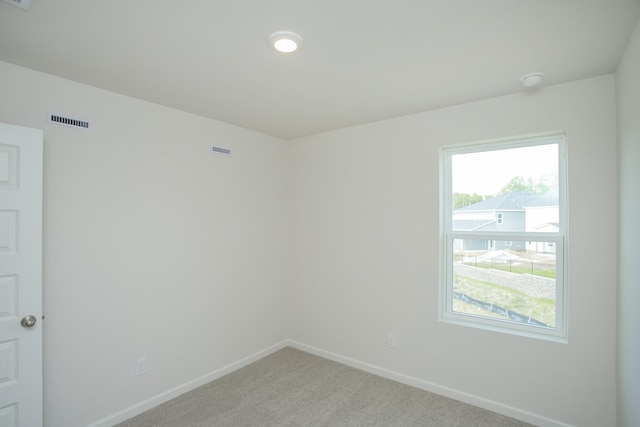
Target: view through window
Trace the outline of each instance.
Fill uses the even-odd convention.
[[[524,139],[478,144],[443,149],[443,214],[442,229],[443,272],[440,313],[443,320],[541,336],[565,337],[565,230],[564,137],[555,135],[549,137]]]

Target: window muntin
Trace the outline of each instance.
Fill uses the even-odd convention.
[[[440,319],[449,322],[554,340],[566,341],[566,291],[565,242],[566,222],[565,145],[563,134],[543,137],[494,142],[446,148],[442,150],[442,195],[441,248],[442,257]]]

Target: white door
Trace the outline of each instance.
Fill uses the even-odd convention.
[[[42,400],[42,188],[43,135],[41,130],[8,125],[0,123],[0,427],[41,427],[43,423]]]

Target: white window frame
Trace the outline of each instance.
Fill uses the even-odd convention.
[[[440,148],[440,204],[441,208],[440,223],[440,255],[441,259],[439,287],[439,320],[443,322],[564,343],[568,341],[567,330],[568,293],[567,268],[567,209],[568,205],[567,182],[566,135],[557,133],[529,137],[523,137],[489,141]],[[456,231],[452,229],[452,168],[451,161],[452,155],[540,145],[558,144],[559,225],[558,232],[468,231]],[[505,320],[457,312],[453,311],[453,239],[483,239],[489,241],[537,241],[550,242],[556,246],[556,317],[555,327],[547,328]]]

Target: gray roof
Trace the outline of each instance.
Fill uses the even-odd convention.
[[[527,201],[526,207],[532,207],[553,206],[559,206],[559,195],[557,190],[553,190],[545,194],[532,197]]]
[[[511,192],[494,197],[456,210],[461,212],[466,211],[487,211],[510,210],[522,210],[526,207],[543,206],[557,206],[559,198],[557,192],[552,191],[544,195],[536,195],[530,192]]]

